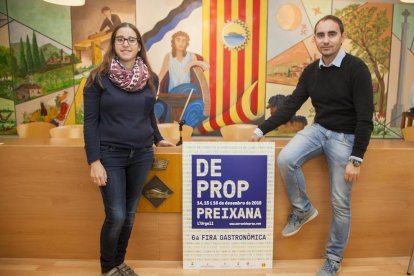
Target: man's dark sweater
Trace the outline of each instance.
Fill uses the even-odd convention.
[[[335,132],[350,134],[355,134],[355,140],[351,156],[362,158],[368,145],[373,126],[372,119],[374,110],[373,101],[373,93],[371,75],[365,63],[360,59],[347,53],[342,62],[340,67],[332,66],[319,68],[319,59],[306,67],[300,78],[297,86],[288,100],[286,100],[283,106],[267,120],[258,127],[264,134],[285,123],[289,120],[309,97],[310,97],[316,113],[314,122],[319,124],[325,128]]]
[[[158,129],[154,112],[154,107],[155,99],[148,85],[138,92],[127,92],[114,85],[106,76],[102,76],[103,89],[96,83],[84,88],[84,133],[86,153],[88,164],[100,159],[100,146],[104,145],[130,149],[149,147],[163,139]]]

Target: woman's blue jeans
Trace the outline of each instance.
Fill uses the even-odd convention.
[[[101,146],[101,161],[107,172],[107,185],[100,188],[105,210],[105,219],[101,230],[100,243],[100,257],[102,274],[106,272],[123,263],[125,258],[126,250],[131,233],[134,221],[136,209],[149,169],[150,170],[154,156],[153,148],[129,149],[116,148],[109,146]]]
[[[344,249],[347,243],[349,238],[351,211],[351,197],[352,183],[344,180],[345,168],[349,161],[349,157],[352,151],[354,140],[354,135],[334,132],[326,129],[318,124],[314,124],[297,133],[283,149],[278,157],[278,163],[281,174],[285,184],[286,191],[293,208],[293,212],[297,214],[310,211],[313,207],[306,191],[305,179],[301,167],[304,162],[319,155],[324,154],[328,163],[330,182],[330,193],[332,213],[332,217],[330,229],[330,236],[326,246],[326,257],[333,260],[341,261]]]

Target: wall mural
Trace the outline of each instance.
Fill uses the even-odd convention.
[[[27,27],[16,20],[9,23],[10,34],[10,44],[13,61],[12,66],[14,99],[16,111],[16,123],[18,124],[39,121],[49,122],[58,125],[63,125],[68,114],[69,108],[73,101],[73,69],[72,65],[76,62],[71,49]]]
[[[70,10],[53,6],[49,8],[49,4],[40,1],[36,3],[26,0],[17,2],[8,1],[1,12],[7,11],[3,16],[1,31],[10,30],[7,34],[8,50],[7,62],[1,62],[2,66],[9,66],[9,70],[2,80],[2,89],[1,94],[5,99],[0,100],[1,120],[0,134],[16,134],[15,125],[18,124],[39,121],[49,122],[56,125],[63,125],[68,117],[69,109],[73,102],[74,85],[73,80],[73,65],[77,62],[72,52],[70,39],[62,35],[62,29],[65,34],[71,29],[66,23],[70,21]],[[13,100],[13,110],[10,106],[9,100]],[[46,8],[49,16],[45,15]],[[12,128],[10,122],[14,123]]]
[[[249,123],[255,121],[263,116],[265,92],[265,44],[267,3],[263,1],[243,1],[237,0],[221,1],[213,0],[203,1],[199,0],[175,1],[178,5],[167,14],[160,14],[151,18],[151,23],[139,20],[154,6],[164,5],[166,1],[158,0],[156,5],[143,0],[138,0],[137,9],[138,25],[145,29],[146,43],[154,68],[159,68],[162,83],[167,69],[169,87],[160,86],[157,114],[161,122],[178,121],[183,118],[188,125],[192,126],[199,135],[217,133],[221,126],[237,123]],[[175,56],[174,49],[170,51],[164,51],[165,47],[174,48],[179,38],[175,38],[178,33],[185,34],[187,42],[185,52],[188,57]],[[161,50],[167,53],[162,61],[159,60]],[[188,100],[189,104],[185,105]]]
[[[184,120],[186,124],[194,128],[194,134],[200,134],[198,127],[210,116],[210,91],[205,72],[209,71],[210,65],[202,51],[202,38],[200,34],[202,27],[202,1],[192,0],[179,1],[158,1],[158,5],[167,5],[172,7],[167,13],[162,13],[152,17],[150,22],[144,22],[142,13],[148,10],[152,10],[156,6],[146,1],[137,1],[137,12],[138,24],[143,32],[143,36],[154,71],[158,74],[160,83],[157,102],[155,108],[156,115],[160,123],[165,123]]]
[[[313,40],[313,29],[318,19],[328,14],[338,15],[344,22],[348,36],[342,48],[364,60],[370,69],[374,87],[375,113],[373,117],[375,121],[373,137],[390,138],[401,137],[400,126],[402,112],[413,108],[414,96],[414,74],[407,74],[414,68],[414,29],[403,25],[414,26],[414,6],[409,4],[393,4],[344,0],[286,0],[282,1],[218,0],[156,0],[86,1],[85,6],[71,8],[47,3],[41,0],[26,0],[14,1],[0,0],[0,134],[15,134],[15,124],[46,120],[57,125],[83,123],[82,92],[87,75],[101,60],[114,26],[123,21],[135,23],[143,36],[152,67],[159,76],[160,84],[155,110],[159,123],[185,120],[186,124],[193,127],[195,135],[218,135],[220,127],[235,123],[260,123],[279,107],[294,89],[300,75],[307,65],[320,57]],[[271,132],[270,136],[290,136],[313,122],[314,110],[308,100],[288,123]]]
[[[393,48],[391,42],[394,37],[392,33],[393,17],[393,8],[400,5],[354,1],[292,1],[269,1],[268,23],[267,83],[266,92],[270,107],[274,97],[287,96],[293,91],[301,73],[308,64],[320,57],[313,40],[313,30],[317,20],[328,14],[334,14],[343,20],[348,38],[343,45],[344,50],[357,56],[365,61],[372,73],[375,107],[373,137],[400,137],[400,129],[401,111],[392,117],[391,113],[387,107],[395,103],[395,91],[391,92],[390,77],[390,61],[393,52],[399,52],[399,47]],[[297,126],[301,123],[305,125],[312,122],[314,117],[314,110],[309,101],[297,112],[301,116],[292,119],[288,126],[284,126],[272,132],[272,135],[278,136],[291,135],[290,131],[295,132],[303,126]],[[410,34],[408,48],[412,47],[414,35]],[[400,20],[401,14],[395,14],[397,23],[401,25]],[[408,59],[412,61],[413,53],[412,49],[408,54]],[[413,7],[408,4],[403,7],[413,11]],[[414,64],[411,62],[406,65],[412,68]],[[406,101],[405,111],[410,107]],[[393,77],[398,78],[394,71]],[[292,124],[296,122],[296,127]],[[277,39],[281,37],[285,39]]]
[[[13,92],[12,75],[12,56],[10,52],[9,36],[8,25],[10,19],[7,15],[6,2],[5,0],[0,0],[0,135],[16,134],[15,125],[16,125],[15,114],[15,109]]]

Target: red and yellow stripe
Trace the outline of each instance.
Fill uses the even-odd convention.
[[[201,132],[210,132],[216,130],[225,125],[237,123],[247,123],[262,116],[264,112],[265,102],[266,35],[267,21],[267,1],[253,0],[203,0],[203,56],[210,64],[210,70],[205,72],[209,85],[211,101],[210,118],[200,126]],[[239,20],[244,22],[249,34],[245,47],[238,50],[226,48],[222,40],[222,30],[227,23],[234,20]]]

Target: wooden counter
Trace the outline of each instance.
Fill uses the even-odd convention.
[[[0,167],[0,257],[61,258],[99,258],[99,234],[103,218],[103,207],[99,191],[90,180],[82,140],[53,139],[45,141],[14,138],[0,138]],[[405,256],[410,254],[414,240],[414,143],[397,140],[372,140],[366,155],[359,180],[354,184],[353,197],[353,209],[350,241],[345,253],[345,257]],[[157,209],[151,206],[146,199],[142,198],[136,218],[136,222],[128,250],[127,258],[132,259],[163,260],[182,260],[182,239],[181,212],[168,212],[168,210],[181,208],[181,148],[156,148],[156,158],[169,159],[169,171],[152,171],[147,179],[156,175],[175,190],[172,197]],[[280,234],[290,209],[279,173],[276,169],[274,259],[321,258],[324,253],[325,242],[328,236],[330,215],[327,168],[324,158],[320,157],[310,161],[303,166],[309,194],[320,214],[316,220],[308,224],[295,236],[284,239]],[[285,144],[288,140],[276,140],[276,155]]]

